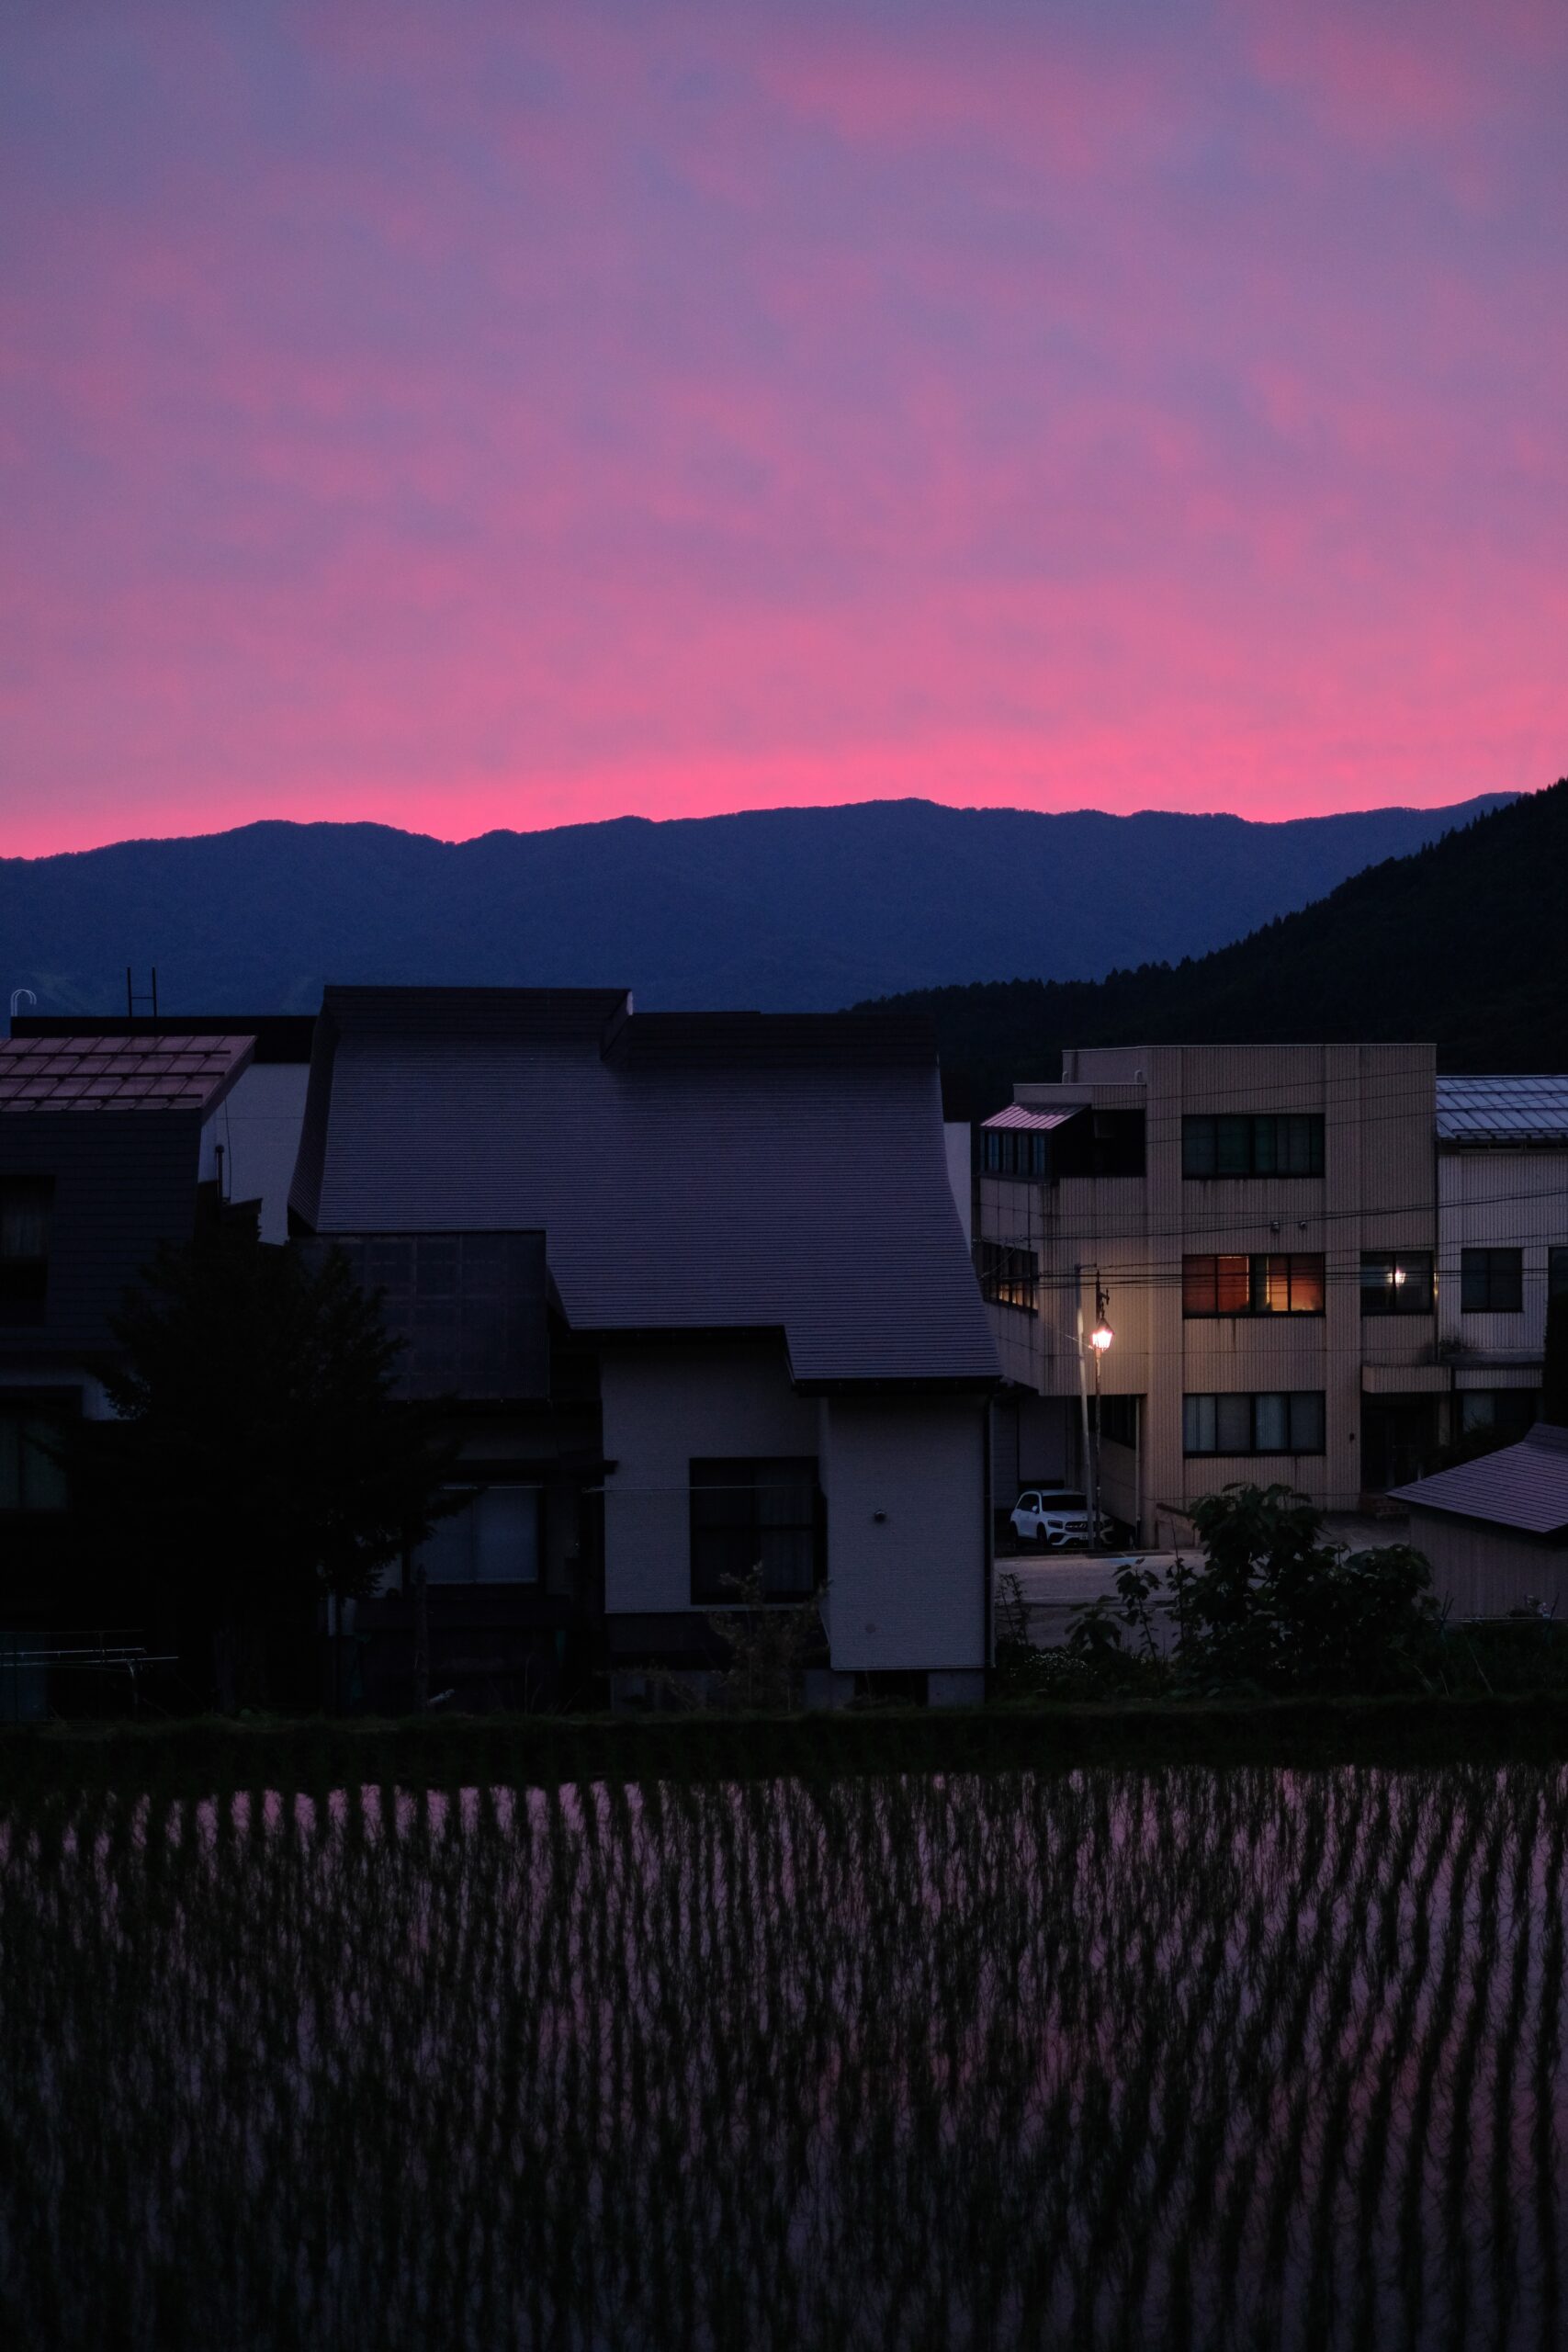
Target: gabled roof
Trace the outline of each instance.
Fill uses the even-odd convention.
[[[171,1033],[141,1039],[95,1035],[15,1037],[0,1042],[0,1114],[209,1110],[215,1106],[252,1059],[254,1041],[249,1035]]]
[[[1440,1076],[1437,1080],[1437,1123],[1439,1140],[1463,1145],[1568,1145],[1568,1075]]]
[[[316,1232],[544,1231],[547,1267],[570,1325],[582,1331],[782,1329],[796,1381],[808,1385],[881,1381],[990,1384],[998,1363],[949,1184],[934,1045],[925,1025],[904,1015],[636,1014],[625,991],[327,989],[291,1205]]]
[[[1568,1429],[1537,1422],[1522,1442],[1391,1491],[1390,1498],[1416,1508],[1456,1514],[1536,1535],[1551,1535],[1568,1530]]]

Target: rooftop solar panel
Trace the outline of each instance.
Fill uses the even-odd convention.
[[[1438,1136],[1450,1141],[1568,1143],[1568,1074],[1529,1074],[1446,1078],[1437,1080],[1437,1117]]]
[[[298,1245],[319,1266],[334,1250],[343,1252],[356,1284],[379,1298],[384,1327],[402,1346],[394,1376],[399,1395],[427,1399],[452,1395],[495,1401],[545,1398],[549,1387],[545,1238],[539,1231],[506,1232],[343,1234]]]

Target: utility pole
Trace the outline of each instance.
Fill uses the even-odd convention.
[[[1077,1278],[1076,1315],[1082,1431],[1089,1547],[1095,1553],[1100,1548],[1100,1360],[1114,1340],[1108,1319],[1108,1295],[1100,1284],[1099,1265],[1079,1265],[1075,1268]],[[1083,1283],[1085,1275],[1092,1275],[1095,1286],[1095,1324],[1086,1336],[1084,1321]],[[1089,1412],[1086,1338],[1088,1353],[1092,1357],[1094,1404],[1092,1421]]]

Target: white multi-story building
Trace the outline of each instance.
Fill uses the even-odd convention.
[[[1436,1113],[1438,1236],[1438,1344],[1454,1381],[1453,1434],[1467,1438],[1486,1430],[1520,1436],[1533,1419],[1539,1397],[1548,1298],[1568,1293],[1568,1076],[1503,1076],[1438,1078]]]

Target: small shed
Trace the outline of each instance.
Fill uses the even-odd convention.
[[[1521,1442],[1389,1492],[1391,1500],[1404,1503],[1411,1514],[1411,1542],[1432,1565],[1434,1591],[1460,1617],[1502,1617],[1535,1600],[1553,1613],[1568,1616],[1568,1429],[1537,1421]]]

